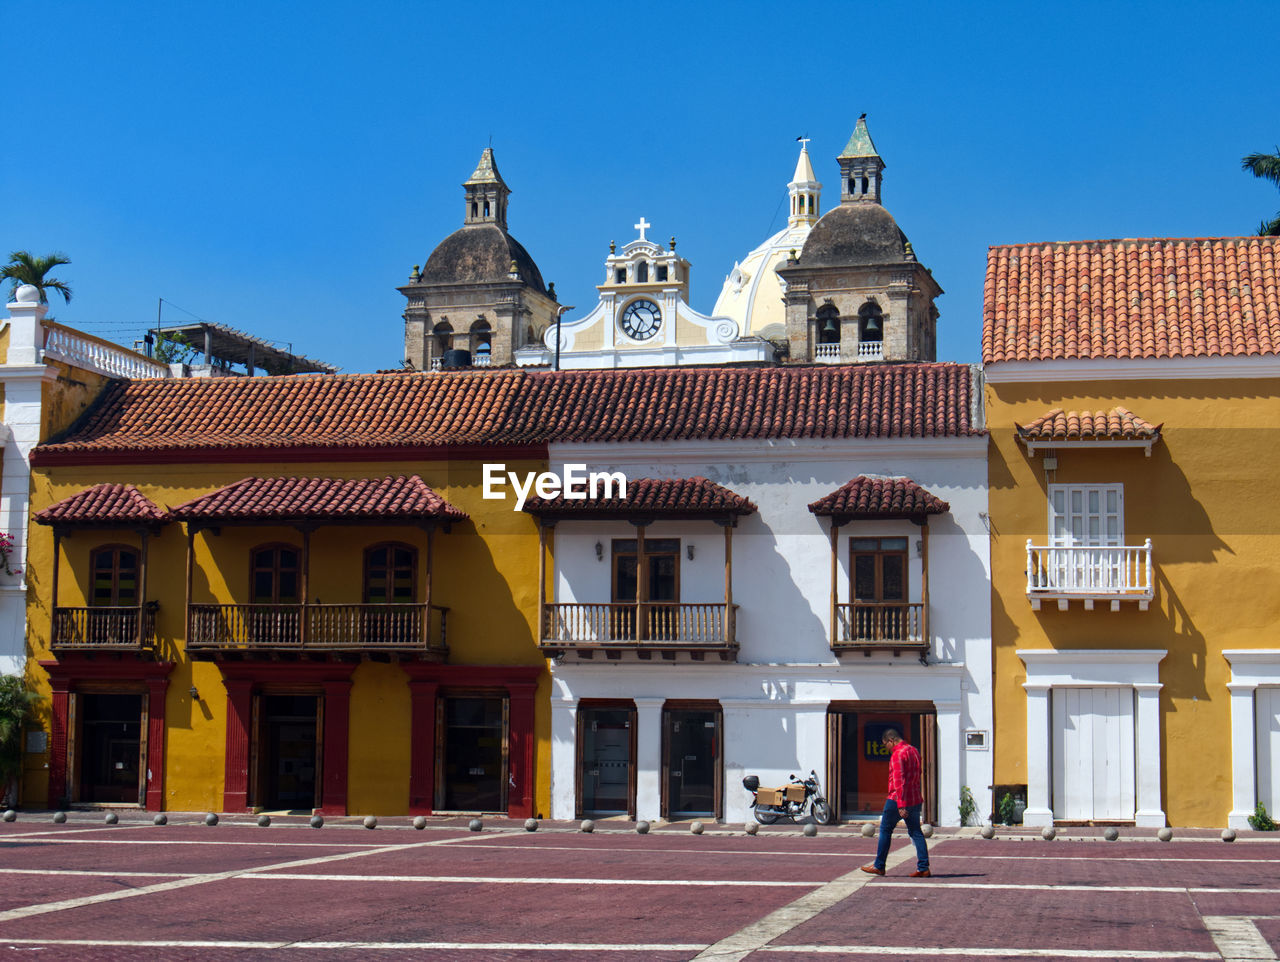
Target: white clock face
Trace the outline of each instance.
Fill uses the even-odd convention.
[[[656,334],[661,324],[661,312],[658,304],[646,299],[640,299],[630,303],[624,311],[621,320],[621,328],[626,335],[636,340],[647,340]]]

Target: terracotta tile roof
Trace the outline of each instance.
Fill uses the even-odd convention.
[[[989,251],[985,289],[983,356],[985,362],[1096,358],[1130,359],[1262,355],[1280,353],[1280,237],[1244,237],[1240,238],[1115,240],[992,247]]]
[[[671,479],[628,478],[625,498],[567,499],[562,496],[547,499],[531,498],[524,505],[523,511],[543,517],[586,518],[626,515],[644,515],[668,517],[727,516],[742,516],[754,513],[758,507],[748,499],[703,477]]]
[[[1024,426],[1015,424],[1018,436],[1025,441],[1134,440],[1155,440],[1159,438],[1162,425],[1153,425],[1119,405],[1108,412],[1065,412],[1057,407]]]
[[[194,521],[288,521],[305,519],[411,521],[430,519],[449,522],[465,520],[467,515],[440,497],[417,476],[368,479],[336,479],[283,477],[269,478],[249,477],[173,508],[172,515],[175,519]]]
[[[947,513],[950,509],[949,504],[933,495],[908,478],[874,478],[858,476],[824,497],[807,506],[814,515],[853,519],[920,517],[925,515]]]
[[[299,448],[361,449],[495,445],[542,445],[553,442],[798,438],[889,438],[981,435],[969,420],[974,378],[968,365],[942,363],[742,369],[697,368],[558,372],[517,371],[114,381],[92,408],[63,436],[36,449],[36,460],[46,454],[162,452]]]
[[[160,524],[170,521],[170,514],[147,498],[133,485],[104,483],[85,489],[42,510],[35,515],[36,522],[47,525],[61,525]]]

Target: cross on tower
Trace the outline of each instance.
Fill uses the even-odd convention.
[[[640,232],[639,240],[644,241],[648,239],[645,236],[645,230],[654,225],[647,222],[642,215],[638,224],[632,226]]]
[[[810,142],[811,138],[805,137],[797,137],[797,141],[802,143],[802,150],[807,148],[807,143]]]

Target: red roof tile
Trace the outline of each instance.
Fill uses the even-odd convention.
[[[1155,440],[1159,438],[1162,425],[1153,425],[1123,407],[1116,407],[1108,412],[1064,412],[1060,409],[1053,409],[1025,426],[1015,424],[1018,436],[1025,441],[1122,440]]]
[[[361,449],[495,445],[541,445],[552,442],[639,441],[702,439],[949,437],[983,434],[969,420],[974,378],[968,365],[948,364],[877,365],[730,369],[699,368],[557,372],[494,371],[488,372],[114,381],[95,405],[60,439],[37,447],[36,460],[47,454],[169,452],[209,448],[224,450],[307,448]]]
[[[85,489],[38,512],[34,519],[39,523],[49,525],[100,525],[161,524],[170,521],[170,514],[142,495],[134,485],[104,483]]]
[[[860,475],[807,507],[816,515],[855,519],[919,517],[929,514],[941,514],[950,510],[949,504],[930,493],[908,478],[871,478]]]
[[[989,251],[985,290],[983,352],[984,362],[1100,358],[1126,359],[1263,355],[1280,353],[1280,237],[1244,237],[1240,238],[1115,240],[992,247]]]
[[[306,519],[412,521],[431,519],[448,522],[466,520],[467,514],[445,501],[415,475],[372,479],[340,479],[284,477],[272,478],[250,477],[173,508],[172,515],[175,519],[201,521],[289,521]]]
[[[730,490],[703,477],[674,479],[627,478],[626,494],[624,498],[567,499],[562,496],[547,499],[530,498],[522,510],[539,516],[567,518],[580,518],[626,515],[646,515],[668,517],[725,516],[742,516],[754,513],[758,509],[754,503]]]

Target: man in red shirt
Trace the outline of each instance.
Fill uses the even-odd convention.
[[[893,830],[901,819],[906,822],[908,834],[916,846],[917,868],[910,877],[930,877],[929,860],[926,842],[920,827],[920,817],[924,800],[921,785],[921,759],[918,751],[904,740],[898,730],[890,728],[882,735],[882,745],[891,752],[889,767],[888,795],[881,818],[877,854],[874,863],[862,866],[862,871],[876,875],[884,875]]]

